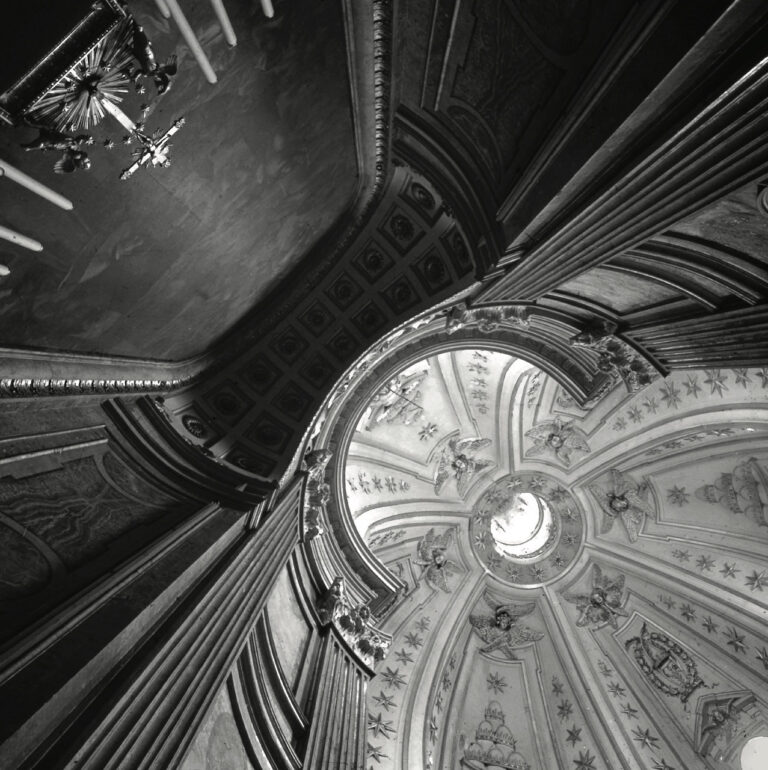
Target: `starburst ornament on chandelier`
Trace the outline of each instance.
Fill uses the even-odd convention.
[[[144,123],[132,121],[121,106],[131,83],[142,93],[141,78],[150,77],[154,80],[158,96],[166,93],[177,70],[175,54],[162,65],[157,65],[151,45],[141,26],[129,15],[94,46],[35,102],[26,115],[27,122],[41,130],[39,141],[26,145],[24,149],[63,150],[64,154],[54,167],[57,173],[68,173],[79,168],[88,169],[92,164],[80,145],[93,143],[92,137],[86,135],[73,137],[65,133],[94,127],[110,115],[128,132],[122,141],[128,145],[136,141],[139,146],[133,151],[134,163],[121,173],[120,179],[127,179],[141,167],[170,165],[170,139],[184,124],[184,118],[176,119],[165,133],[160,129],[150,135],[144,132]],[[145,104],[142,108],[142,115],[147,116],[152,108]],[[103,144],[108,150],[115,145],[109,138]]]

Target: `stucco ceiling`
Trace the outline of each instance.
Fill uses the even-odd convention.
[[[768,723],[764,694],[768,680],[768,652],[765,646],[768,586],[764,555],[768,533],[768,458],[765,405],[766,369],[692,371],[658,379],[634,393],[618,382],[598,403],[583,408],[554,378],[512,354],[459,344],[452,350],[441,349],[385,378],[361,411],[344,460],[345,508],[376,557],[406,585],[405,595],[381,627],[394,637],[387,657],[379,666],[368,695],[368,762],[373,768],[460,767],[476,770],[616,767],[639,768],[738,768],[743,736],[760,733]],[[549,518],[525,508],[525,496],[544,502]],[[537,522],[551,528],[552,536],[536,541]]]

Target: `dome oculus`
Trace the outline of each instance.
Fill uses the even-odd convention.
[[[583,514],[576,499],[553,478],[541,473],[515,473],[501,478],[489,487],[474,506],[471,522],[471,533],[474,550],[483,565],[498,578],[512,584],[529,587],[551,582],[561,576],[575,560],[580,550],[584,532]]]

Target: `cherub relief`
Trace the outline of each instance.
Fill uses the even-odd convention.
[[[581,431],[574,427],[573,421],[566,421],[557,416],[554,421],[541,422],[526,432],[525,436],[532,439],[534,445],[526,451],[526,457],[536,457],[547,451],[551,451],[566,467],[570,465],[572,452],[577,451],[589,453],[589,446]]]
[[[487,591],[483,595],[483,599],[493,612],[493,616],[481,615],[470,615],[469,620],[476,634],[485,642],[485,646],[479,648],[481,652],[489,653],[498,650],[510,660],[516,660],[515,649],[528,643],[537,641],[543,638],[543,633],[534,630],[520,622],[522,618],[532,613],[535,608],[535,603],[498,605]]]
[[[447,448],[441,453],[435,475],[434,485],[435,493],[439,495],[452,476],[456,481],[459,495],[463,496],[467,490],[471,478],[478,472],[492,465],[493,460],[478,460],[472,453],[491,445],[491,439],[462,439],[454,438],[449,440]]]
[[[430,588],[450,593],[451,591],[447,581],[458,569],[458,565],[448,559],[446,552],[453,540],[455,528],[448,529],[441,535],[436,535],[433,527],[426,534],[417,545],[417,558],[414,563],[422,567],[422,572],[420,577]]]
[[[593,563],[593,585],[589,594],[574,595],[564,594],[565,601],[575,604],[580,613],[575,625],[582,627],[591,625],[593,630],[598,630],[609,624],[614,630],[618,628],[617,618],[629,616],[622,606],[625,600],[624,591],[625,576],[621,575],[611,579],[604,575],[599,565]]]
[[[588,488],[598,502],[603,515],[600,530],[601,534],[607,533],[611,530],[616,519],[620,519],[626,531],[630,542],[635,542],[638,537],[646,516],[653,518],[656,514],[654,508],[646,499],[649,489],[646,483],[638,484],[628,475],[622,473],[616,469],[609,470],[611,486],[608,490],[598,485],[590,485]]]

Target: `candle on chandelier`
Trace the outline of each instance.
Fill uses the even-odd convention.
[[[42,244],[35,240],[10,229],[0,225],[0,238],[16,244],[30,250],[39,252],[43,250]]]
[[[217,77],[208,59],[185,16],[178,4],[177,0],[164,0],[165,4],[178,27],[180,32],[209,83],[214,84],[217,82]]]
[[[2,160],[0,160],[0,177],[5,177],[12,181],[17,183],[54,204],[65,210],[73,210],[73,204],[70,200],[61,195],[24,173]]]
[[[237,46],[237,39],[233,28],[223,3],[223,0],[210,0],[222,30],[225,39],[228,45],[232,47]]]

